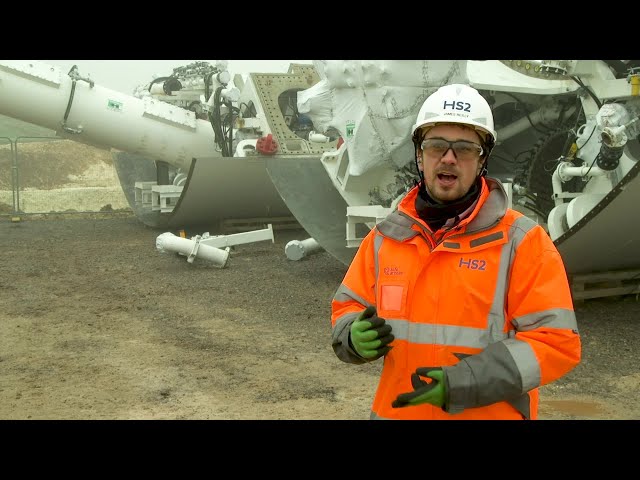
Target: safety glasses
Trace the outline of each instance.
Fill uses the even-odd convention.
[[[459,160],[473,160],[477,159],[482,155],[484,151],[482,146],[473,142],[460,140],[458,141],[450,141],[440,138],[430,138],[424,140],[421,145],[422,150],[429,156],[438,158],[442,158],[450,148],[452,149],[455,157]]]

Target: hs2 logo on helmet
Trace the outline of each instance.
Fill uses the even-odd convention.
[[[444,100],[443,105],[443,109],[445,109],[449,108],[453,110],[459,110],[467,112],[470,112],[471,104],[467,102],[459,101],[448,101]]]

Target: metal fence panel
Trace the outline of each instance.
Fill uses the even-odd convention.
[[[0,214],[21,214],[119,212],[131,210],[120,184],[111,151],[68,140],[64,140],[57,137],[21,136],[12,139],[8,137],[0,137]]]

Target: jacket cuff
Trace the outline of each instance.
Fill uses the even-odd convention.
[[[445,402],[443,409],[450,414],[455,414],[463,412],[466,405],[470,405],[470,398],[474,398],[471,386],[473,382],[470,369],[465,361],[461,361],[454,366],[442,367],[444,373],[444,377],[446,389]]]

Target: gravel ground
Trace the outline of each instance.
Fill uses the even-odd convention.
[[[16,224],[0,216],[0,248],[3,260],[0,292],[0,419],[367,419],[380,363],[357,366],[340,363],[330,347],[329,302],[347,267],[324,251],[298,261],[287,260],[283,248],[289,240],[308,237],[302,230],[275,231],[275,241],[240,245],[233,248],[227,267],[222,270],[198,259],[191,265],[183,255],[159,252],[154,243],[161,232],[145,226],[132,216],[67,216],[29,217]],[[583,362],[563,379],[542,389],[540,414],[543,419],[640,419],[640,355],[640,305],[636,296],[588,300],[575,306],[583,341]]]

